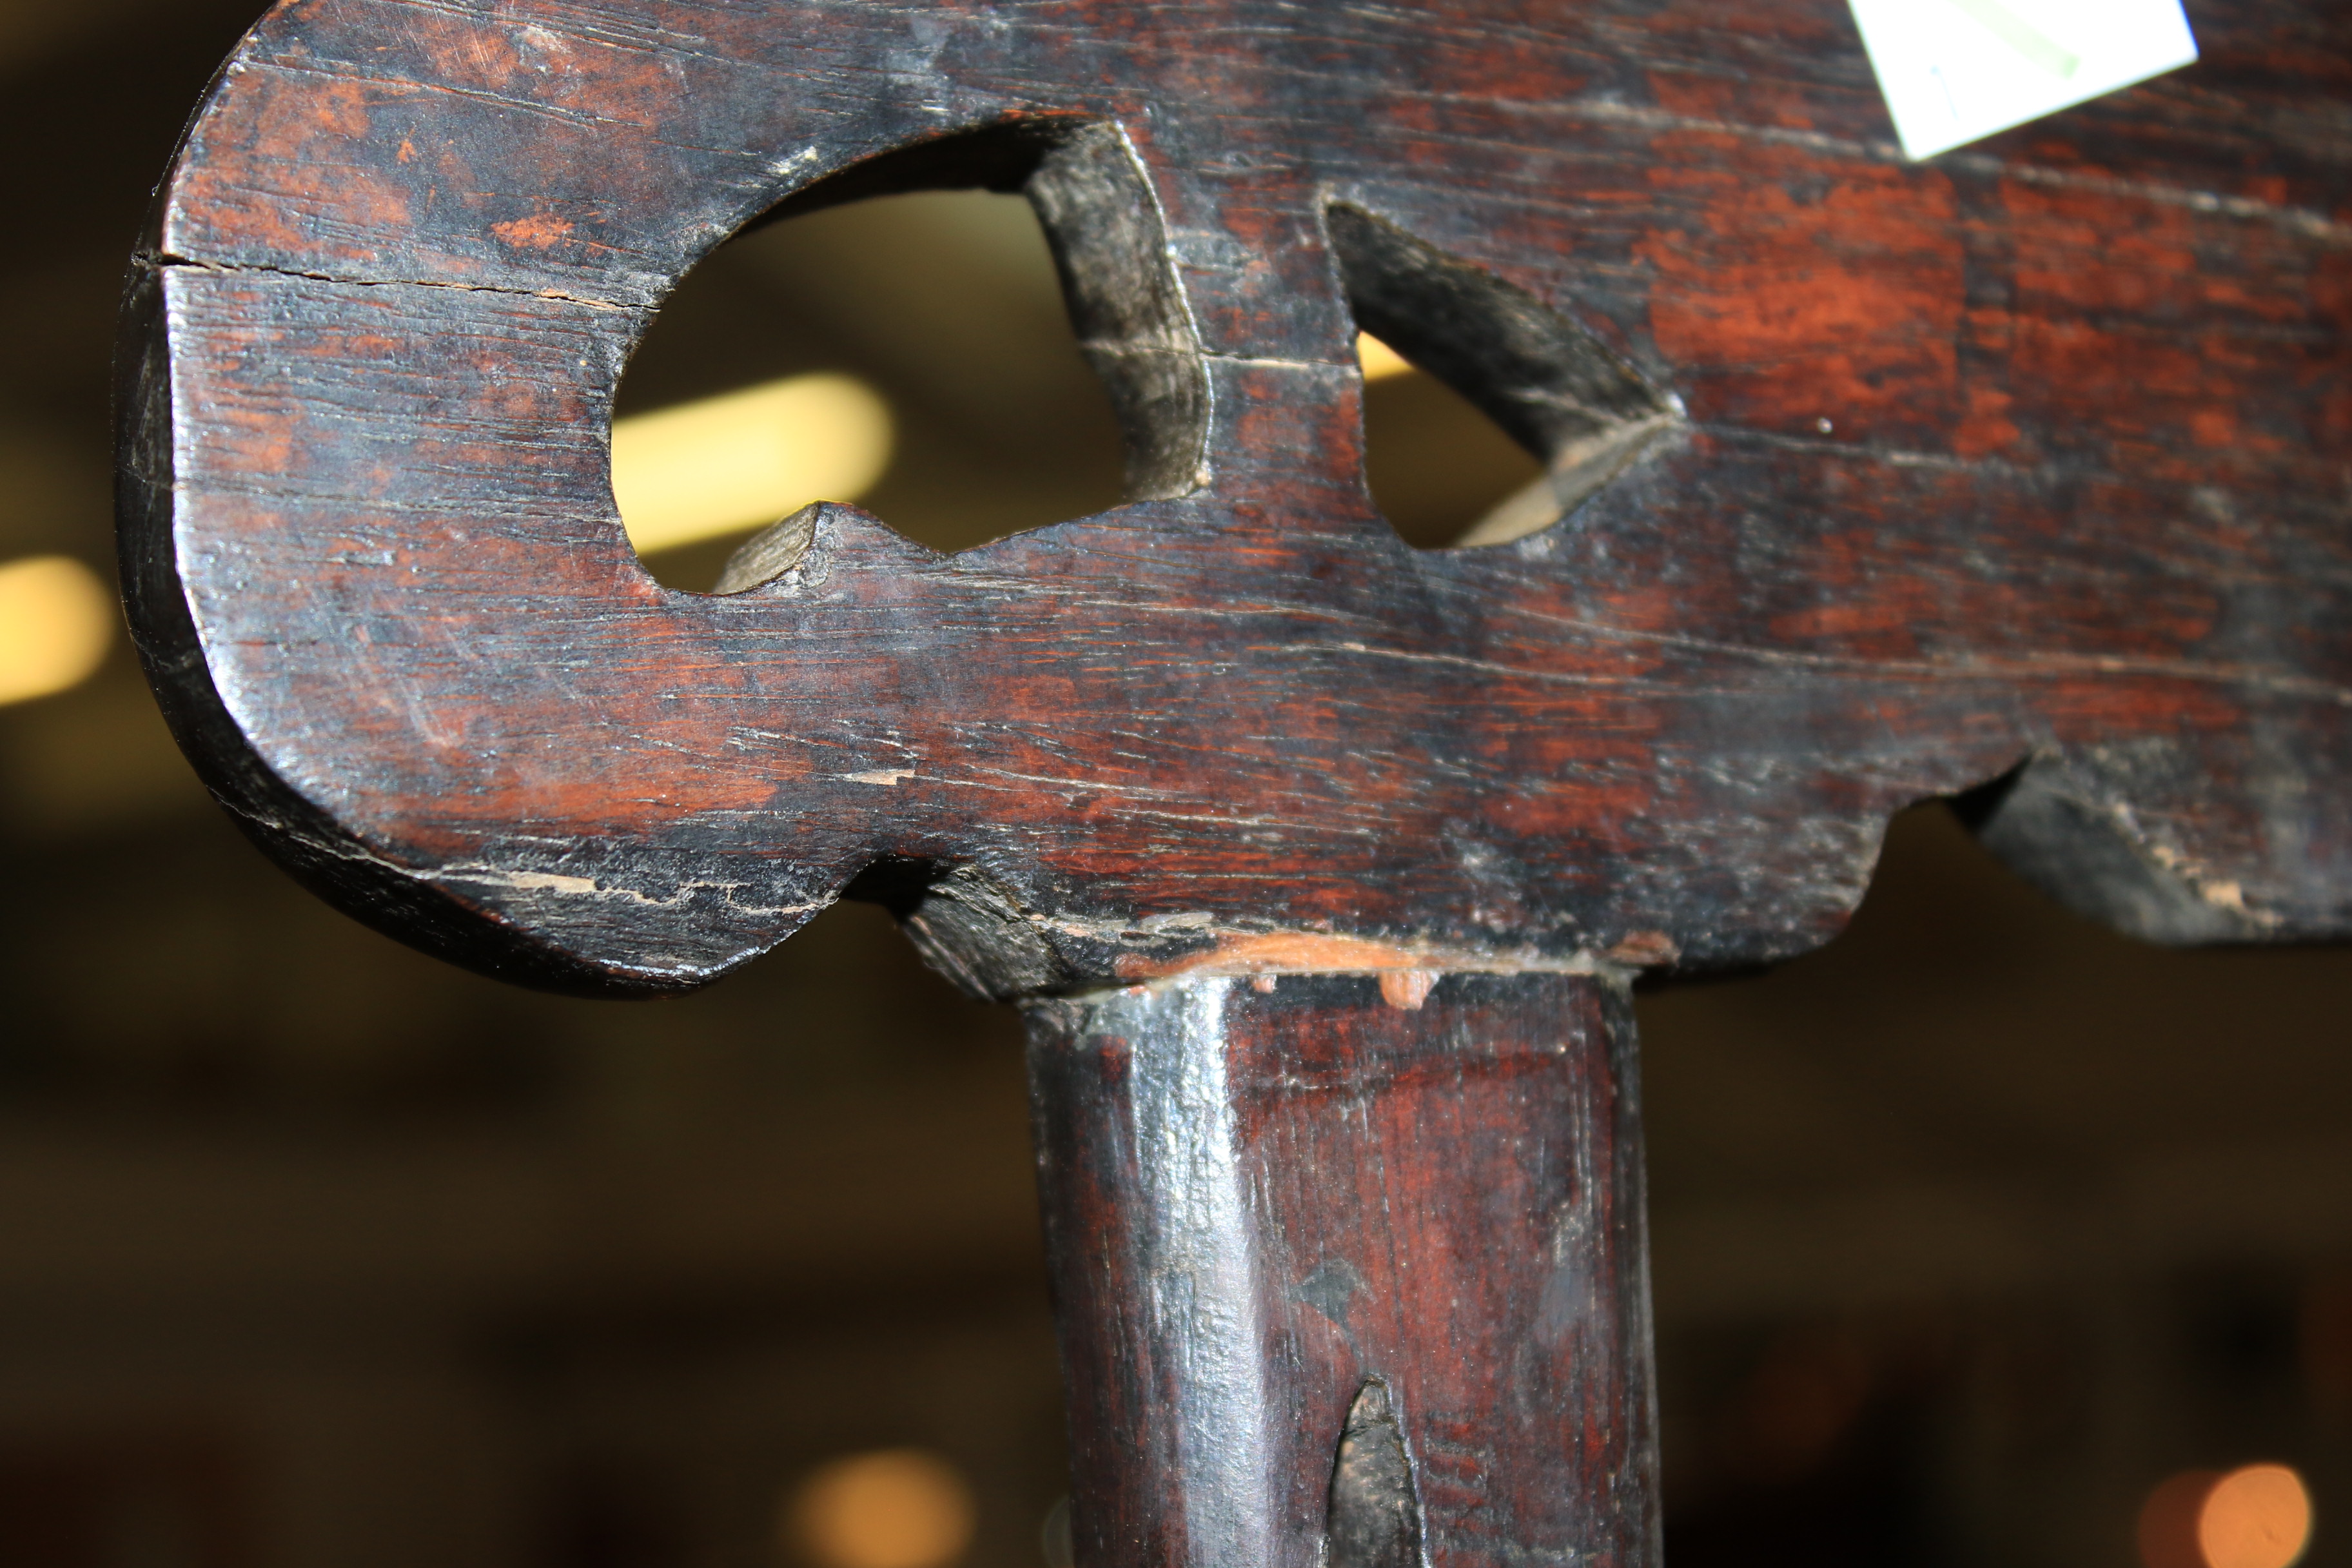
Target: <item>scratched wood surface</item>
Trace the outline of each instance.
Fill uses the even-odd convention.
[[[122,363],[123,556],[136,632],[184,746],[262,845],[344,908],[434,952],[535,984],[628,993],[694,985],[774,943],[845,889],[893,902],[940,961],[990,994],[1058,993],[1193,969],[1685,970],[1791,953],[1832,933],[1860,894],[1885,816],[1920,796],[1965,791],[1988,842],[2066,898],[2150,936],[2316,938],[2352,929],[2352,14],[2325,0],[2192,4],[2199,66],[1923,167],[1903,163],[1838,0],[1393,5],[707,0],[287,0],[237,49],[190,126],[133,272]],[[632,557],[607,487],[607,411],[630,344],[694,259],[761,215],[874,191],[976,184],[1030,192],[1055,244],[1078,326],[1129,428],[1132,503],[947,558],[839,508],[750,556],[725,596],[663,588]],[[1464,390],[1550,463],[1569,516],[1512,543],[1416,552],[1384,526],[1360,482],[1359,321]]]

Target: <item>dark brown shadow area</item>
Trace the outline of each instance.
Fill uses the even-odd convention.
[[[2277,1459],[2298,1468],[2322,1510],[2352,1492],[2352,1055],[2343,1048],[2352,954],[2332,950],[2169,950],[2123,937],[2058,908],[1995,861],[1941,805],[1898,816],[1870,892],[1848,931],[1822,951],[1760,977],[1660,990],[1641,998],[1663,1391],[1668,1552],[1678,1565],[2132,1563],[2137,1512],[2157,1484],[2182,1470]]]

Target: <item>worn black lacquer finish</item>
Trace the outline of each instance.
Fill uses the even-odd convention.
[[[1195,978],[1033,1008],[1031,1058],[1040,1165],[1072,1406],[1080,1562],[1317,1568],[1328,1533],[1334,1568],[1412,1568],[1421,1557],[1459,1568],[1569,1563],[1638,1568],[1654,1561],[1655,1472],[1637,1103],[1629,1007],[1622,987],[1587,976],[1477,975],[1438,979],[1416,1008],[1367,977]]]

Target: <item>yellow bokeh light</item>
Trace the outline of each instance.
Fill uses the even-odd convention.
[[[818,500],[849,501],[875,483],[889,463],[893,435],[888,408],[863,382],[840,374],[813,374],[788,378],[614,422],[612,445],[613,487],[632,544],[644,554],[763,526]]]
[[[118,618],[112,593],[96,573],[71,557],[52,555],[26,558],[0,566],[0,704],[28,700],[68,689],[89,677],[102,663],[113,639]]]
[[[916,1448],[873,1451],[832,1462],[810,1475],[788,1495],[780,1524],[786,1547],[798,1558],[824,1568],[947,1568],[963,1555],[971,1544],[976,1520],[972,1495],[962,1476],[945,1460]]]
[[[1359,332],[1357,349],[1363,379],[1370,382],[1412,373],[1415,367],[1384,342],[1368,333]]]

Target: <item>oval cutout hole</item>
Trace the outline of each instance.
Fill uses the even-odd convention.
[[[1108,394],[1081,351],[1039,218],[1024,196],[961,189],[876,196],[804,213],[741,233],[695,267],[667,301],[631,359],[617,399],[614,440],[614,489],[634,543],[653,574],[670,587],[709,592],[735,549],[759,529],[818,500],[853,502],[929,547],[952,552],[1033,527],[1103,511],[1125,499],[1123,437]]]

